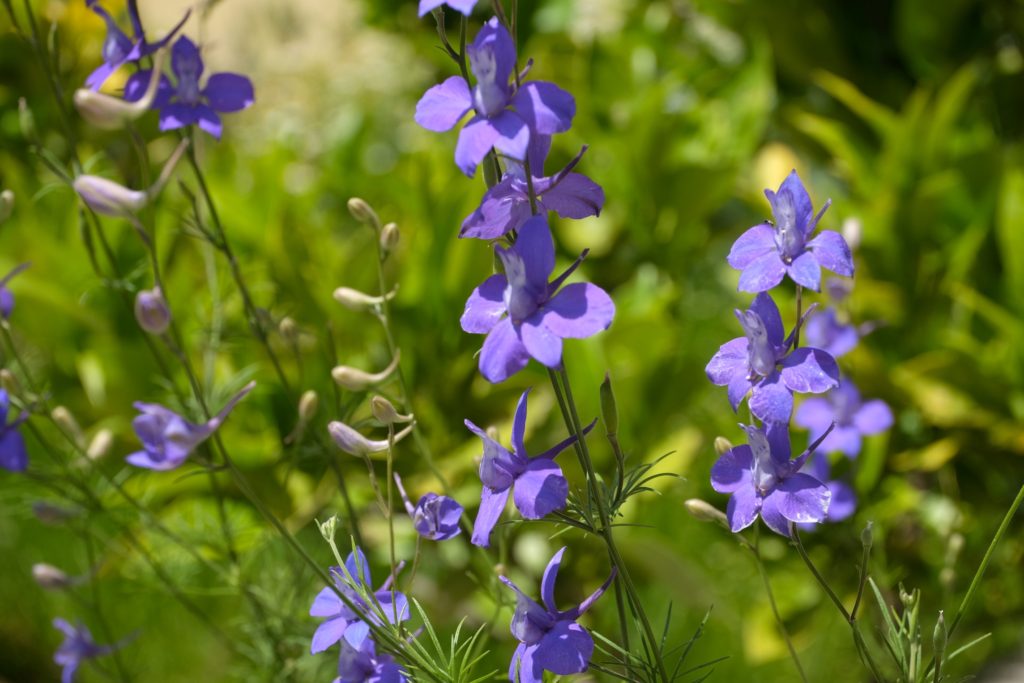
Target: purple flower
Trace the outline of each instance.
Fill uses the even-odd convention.
[[[310,648],[313,654],[324,651],[343,638],[350,645],[358,650],[368,638],[370,631],[369,622],[376,624],[381,623],[376,608],[366,602],[360,593],[359,586],[369,589],[372,580],[368,563],[361,549],[357,548],[346,558],[344,571],[341,567],[330,567],[337,589],[360,609],[354,610],[344,603],[333,588],[325,588],[316,596],[309,612],[310,616],[327,618],[315,631]],[[395,576],[391,576],[372,595],[390,624],[408,620],[410,616],[407,599],[401,592],[395,592],[393,604],[390,587]]]
[[[487,335],[480,354],[479,367],[484,377],[492,383],[499,383],[524,368],[531,356],[550,369],[561,365],[563,338],[587,338],[611,325],[616,307],[606,292],[591,283],[574,283],[558,289],[585,256],[586,252],[563,273],[549,284],[548,279],[555,266],[554,243],[544,216],[534,216],[524,224],[514,245],[509,248],[495,247],[506,273],[492,275],[469,295],[461,320],[462,329],[470,333]]]
[[[840,451],[850,458],[858,456],[862,446],[862,437],[877,434],[890,428],[893,423],[893,415],[887,404],[881,400],[862,401],[859,389],[848,379],[844,379],[839,385],[820,398],[809,398],[801,403],[795,414],[795,424],[810,430],[810,439],[816,439],[826,432],[834,421],[835,427],[822,442],[820,448],[824,452]]]
[[[120,28],[109,13],[99,4],[98,0],[86,0],[86,5],[104,20],[108,29],[102,50],[103,63],[86,78],[86,86],[93,91],[98,91],[105,81],[124,64],[137,61],[151,54],[168,43],[180,29],[188,18],[190,9],[173,29],[160,40],[154,43],[147,42],[139,16],[136,0],[128,0],[128,12],[134,38],[129,38]]]
[[[431,11],[443,5],[446,5],[455,10],[467,16],[471,14],[477,0],[419,0],[419,16],[422,17]]]
[[[0,318],[5,320],[9,319],[13,311],[15,300],[13,293],[7,287],[8,282],[14,277],[29,267],[29,263],[22,263],[15,267],[4,276],[0,281]]]
[[[795,170],[783,181],[777,192],[766,189],[765,194],[771,205],[776,224],[762,223],[747,230],[734,244],[728,256],[728,262],[732,267],[742,271],[738,287],[740,291],[762,292],[778,285],[786,274],[796,283],[819,292],[822,267],[841,275],[852,276],[854,269],[851,252],[843,237],[835,231],[823,231],[816,237],[810,238],[830,202],[826,202],[817,215],[813,215],[810,198]]]
[[[54,654],[54,661],[62,667],[61,683],[73,683],[76,673],[83,660],[104,656],[115,650],[113,646],[102,646],[95,643],[89,630],[82,625],[73,626],[64,619],[58,618],[52,622],[55,627],[64,633],[65,637],[63,642]]]
[[[408,680],[403,669],[387,653],[377,654],[374,642],[369,638],[365,638],[359,647],[355,647],[346,640],[342,639],[338,668],[339,675],[333,683],[403,683]]]
[[[560,217],[576,219],[599,215],[605,200],[603,189],[584,175],[572,172],[586,150],[586,146],[563,170],[550,177],[543,177],[543,164],[550,142],[550,136],[534,136],[530,146],[530,157],[533,189],[536,196],[538,212],[555,211]],[[529,219],[532,213],[524,165],[515,161],[508,161],[502,181],[486,191],[480,206],[464,220],[459,236],[486,239],[496,239],[513,230],[519,230]]]
[[[834,358],[824,351],[811,347],[803,347],[790,351],[793,341],[793,334],[784,339],[784,331],[778,307],[768,293],[759,293],[748,311],[734,311],[746,335],[723,344],[705,368],[707,376],[715,385],[728,387],[728,396],[734,412],[746,395],[751,391],[750,408],[755,416],[766,422],[788,423],[793,405],[793,393],[822,393],[838,384],[839,370]]]
[[[142,413],[133,420],[133,428],[143,445],[143,450],[131,454],[125,459],[134,466],[155,470],[170,470],[179,467],[196,447],[214,433],[223,423],[238,402],[254,388],[256,382],[250,382],[232,398],[218,414],[204,424],[194,424],[162,405],[139,402],[134,403],[134,407]]]
[[[490,438],[485,432],[469,420],[465,421],[466,426],[483,441],[484,450],[478,473],[483,484],[480,507],[474,525],[472,544],[488,548],[491,533],[504,509],[511,491],[515,505],[525,519],[540,519],[552,512],[563,509],[566,505],[568,493],[568,483],[554,459],[559,453],[576,442],[576,435],[571,436],[539,455],[531,458],[525,448],[524,439],[529,389],[520,396],[513,420],[512,452]],[[594,427],[596,420],[584,429],[584,435]]]
[[[531,134],[549,135],[569,130],[575,111],[575,100],[571,95],[552,83],[540,81],[525,83],[518,89],[509,81],[517,64],[515,46],[507,30],[495,17],[486,23],[468,48],[470,67],[477,81],[472,91],[463,77],[454,76],[428,90],[416,105],[415,121],[423,127],[436,133],[450,130],[468,111],[473,110],[474,115],[460,132],[455,152],[455,162],[466,175],[473,176],[477,167],[492,148],[514,160],[522,160],[526,155]]]
[[[446,540],[457,536],[461,531],[459,524],[463,511],[462,506],[456,501],[449,497],[430,492],[422,496],[414,508],[405,491],[399,476],[396,472],[394,478],[408,514],[412,517],[415,530],[422,536],[430,540]]]
[[[10,404],[9,396],[6,390],[0,389],[0,467],[13,472],[20,472],[27,469],[28,461],[27,449],[18,428],[28,417],[27,412],[22,412],[14,421],[9,424],[7,422]]]
[[[855,512],[857,503],[856,495],[851,487],[845,481],[830,478],[830,472],[831,468],[826,454],[823,450],[819,450],[807,460],[801,471],[824,483],[831,493],[831,498],[825,520],[827,522],[838,522],[848,518]],[[816,524],[799,524],[801,530],[813,530],[817,528]]]
[[[576,607],[563,611],[558,610],[554,601],[554,588],[565,547],[552,557],[543,574],[541,586],[542,606],[526,595],[507,577],[501,575],[500,580],[517,594],[517,603],[511,624],[511,632],[520,642],[510,663],[509,678],[513,683],[542,683],[544,670],[559,675],[568,675],[587,671],[594,648],[594,643],[590,633],[576,622],[607,589],[616,575],[615,567],[603,585]]]
[[[860,335],[858,328],[851,324],[840,322],[834,309],[829,308],[823,311],[814,313],[808,319],[804,327],[805,337],[809,346],[822,349],[834,357],[837,358],[851,351],[858,343]]]
[[[161,131],[173,130],[195,124],[216,139],[220,139],[222,132],[222,123],[218,113],[228,113],[240,111],[252,105],[254,101],[254,93],[251,81],[243,75],[225,72],[212,74],[207,78],[205,87],[200,87],[200,81],[204,68],[198,47],[183,35],[175,43],[172,49],[172,69],[176,78],[176,85],[172,85],[169,79],[163,76],[152,108],[160,110],[159,125]],[[136,101],[143,96],[150,77],[149,70],[142,70],[132,75],[125,85],[125,100]]]
[[[767,429],[742,425],[748,436],[749,445],[742,445],[725,452],[713,466],[711,472],[712,487],[718,492],[731,494],[727,508],[727,517],[733,531],[737,532],[751,525],[760,515],[770,529],[785,536],[789,535],[789,522],[800,523],[821,522],[826,518],[832,493],[822,482],[800,470],[817,445],[815,444],[795,459],[790,459],[790,447],[786,425],[769,424]]]

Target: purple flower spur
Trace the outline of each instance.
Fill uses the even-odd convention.
[[[107,32],[102,49],[103,63],[86,78],[86,87],[97,92],[106,80],[123,65],[137,61],[152,54],[165,45],[176,35],[190,15],[190,9],[176,26],[157,42],[150,43],[146,39],[137,8],[137,0],[128,0],[127,8],[133,34],[133,39],[124,33],[110,14],[97,0],[86,0],[86,6],[103,19],[107,27]]]
[[[844,276],[853,276],[854,270],[851,251],[843,237],[835,231],[822,231],[815,238],[810,237],[829,204],[825,204],[817,215],[813,214],[811,200],[796,172],[792,171],[776,192],[765,189],[776,223],[763,223],[750,228],[737,239],[728,256],[728,264],[741,271],[738,288],[742,291],[757,293],[774,288],[787,274],[795,283],[819,292],[822,267]]]

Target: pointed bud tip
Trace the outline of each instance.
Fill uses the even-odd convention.
[[[734,446],[728,439],[722,436],[717,436],[714,441],[714,448],[717,454],[720,456],[732,450]]]

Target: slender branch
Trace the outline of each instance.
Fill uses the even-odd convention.
[[[802,681],[808,683],[808,680],[790,636],[777,606],[767,571],[763,563],[759,550],[759,536],[753,545],[746,544],[751,552],[765,588],[769,603],[778,628],[786,644],[787,648]]]

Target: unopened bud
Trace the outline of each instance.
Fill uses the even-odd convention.
[[[400,352],[396,350],[395,355],[390,364],[383,370],[377,373],[368,373],[360,369],[348,366],[337,366],[332,371],[332,377],[337,384],[351,391],[362,391],[370,387],[381,383],[388,379],[397,368],[400,360]]]
[[[44,501],[38,501],[32,504],[32,510],[34,515],[40,522],[50,525],[60,525],[67,521],[76,517],[77,513],[72,510]]]
[[[379,219],[376,213],[366,201],[358,197],[354,197],[349,200],[347,205],[350,213],[356,220],[372,227],[376,230],[380,230],[380,224]]]
[[[100,214],[117,217],[127,217],[143,209],[150,201],[156,197],[166,184],[189,143],[187,138],[180,143],[166,163],[157,181],[147,190],[132,190],[111,180],[93,175],[80,175],[73,181],[72,186],[85,203],[94,211]]]
[[[918,592],[915,590],[908,593],[902,584],[899,585],[899,598],[901,602],[907,610],[913,610],[918,601]]]
[[[0,369],[0,387],[1,387],[10,394],[17,395],[21,395],[21,387],[19,382],[14,374],[10,370],[5,368],[6,369]]]
[[[382,251],[388,253],[394,250],[398,245],[400,238],[400,232],[397,224],[390,222],[382,227],[379,238]]]
[[[934,657],[937,663],[941,664],[944,660],[944,655],[948,640],[948,634],[945,623],[944,612],[940,609],[933,635]]]
[[[714,441],[714,448],[717,454],[720,456],[733,449],[733,444],[729,440],[721,436],[717,436]]]
[[[149,82],[145,91],[141,98],[133,102],[128,101],[88,89],[79,89],[74,93],[73,100],[75,107],[86,121],[98,128],[105,130],[112,130],[121,128],[126,124],[140,117],[149,109],[155,98],[163,71],[167,50],[163,49],[157,51]]]
[[[300,421],[307,423],[312,420],[318,410],[319,400],[317,392],[313,390],[307,390],[301,395],[298,409]]]
[[[336,514],[332,516],[323,522],[318,522],[318,527],[324,539],[329,543],[333,542],[335,537],[338,522]]]
[[[99,430],[94,436],[89,445],[86,451],[86,455],[90,460],[95,461],[99,460],[106,456],[110,451],[113,441],[113,433],[108,429],[104,428]]]
[[[399,423],[407,423],[413,420],[413,415],[403,415],[397,412],[393,404],[387,399],[378,395],[371,398],[371,409],[375,418],[384,424],[389,425]]]
[[[602,417],[604,421],[607,433],[613,435],[618,433],[618,416],[617,405],[612,386],[609,374],[606,372],[605,378],[600,386],[599,392]]]
[[[0,224],[4,223],[12,215],[15,198],[14,192],[9,189],[5,189],[0,194]]]
[[[294,319],[287,316],[282,318],[278,325],[278,329],[281,335],[286,339],[290,341],[296,339],[298,332],[298,326]]]
[[[394,298],[397,292],[396,288],[382,296],[373,296],[348,287],[340,287],[334,290],[333,295],[334,299],[347,308],[354,310],[367,310],[380,305]]]
[[[694,498],[685,501],[684,506],[692,516],[701,521],[715,523],[727,530],[731,529],[726,515],[706,501]]]
[[[74,585],[74,580],[70,578],[67,574],[58,568],[52,565],[41,563],[37,563],[32,566],[32,574],[33,578],[38,585],[44,589],[54,591],[64,590]]]
[[[141,328],[148,333],[156,335],[163,335],[169,327],[171,320],[171,314],[169,308],[160,288],[157,287],[149,290],[140,290],[136,296],[134,310],[136,319]]]
[[[33,143],[38,139],[34,116],[25,99],[23,96],[18,102],[19,110],[19,124],[22,135],[28,142]]]
[[[77,443],[82,444],[84,441],[84,435],[78,422],[67,408],[63,406],[56,406],[51,413],[51,417],[58,426],[65,432],[71,436]]]
[[[352,455],[361,456],[367,456],[371,454],[387,451],[389,447],[389,440],[373,440],[369,439],[350,426],[340,421],[334,421],[328,424],[329,433],[336,444],[341,450]],[[395,444],[409,434],[416,423],[412,423],[393,436]]]
[[[861,533],[861,540],[862,546],[865,551],[870,551],[873,544],[873,522],[869,521]]]
[[[840,229],[841,233],[847,244],[851,252],[856,251],[861,243],[862,229],[862,224],[859,218],[853,217],[849,217],[843,221]]]

